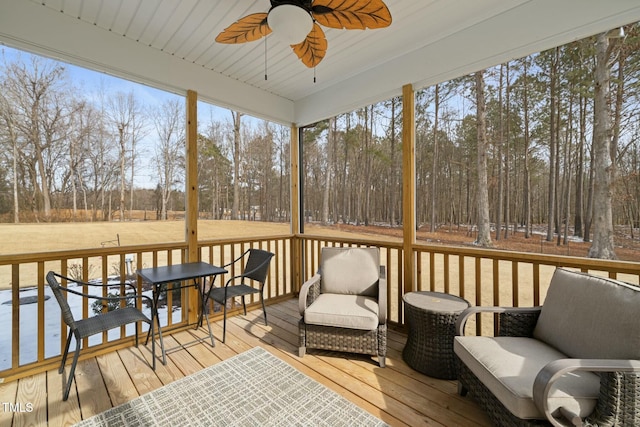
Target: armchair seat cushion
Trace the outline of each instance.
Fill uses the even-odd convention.
[[[379,325],[378,310],[378,304],[375,298],[357,295],[339,294],[321,294],[317,298],[304,312],[304,322],[310,324],[334,327],[365,330],[373,330],[377,329]]]
[[[512,414],[521,419],[544,419],[545,415],[533,402],[533,386],[536,376],[545,365],[554,360],[566,358],[564,354],[550,346],[534,338],[516,337],[458,337],[454,340],[454,351],[460,359],[470,370]],[[593,412],[599,393],[600,384],[599,376],[590,372],[583,371],[567,374],[556,383],[550,394],[549,404],[552,412],[560,406],[585,417]]]

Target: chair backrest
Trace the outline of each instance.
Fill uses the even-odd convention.
[[[271,259],[275,254],[264,250],[252,248],[248,250],[249,254],[243,272],[243,276],[261,283],[265,283]]]
[[[534,333],[534,337],[551,345],[573,358],[618,359],[640,359],[640,323],[637,316],[640,305],[640,288],[623,282],[603,277],[557,268],[553,276]]]
[[[379,294],[380,265],[378,248],[323,247],[321,254],[320,274],[321,278],[321,293],[329,293],[371,296],[377,298]]]
[[[75,321],[70,307],[58,281],[55,272],[51,271],[46,275],[46,279],[60,307],[63,320],[72,330],[75,328]]]

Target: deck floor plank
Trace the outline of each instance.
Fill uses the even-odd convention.
[[[46,424],[46,408],[47,404],[46,389],[46,375],[39,375],[25,378],[26,381],[22,381],[18,386],[16,398],[17,410],[14,415],[13,423],[17,426],[36,426]],[[43,407],[45,411],[38,410]]]
[[[62,401],[63,393],[62,376],[58,372],[57,368],[46,372],[47,383],[48,415],[49,426],[55,426],[72,425],[82,420],[81,416],[80,409],[75,387],[72,386],[68,401]]]
[[[152,368],[141,352],[142,351],[146,352],[148,350],[134,347],[131,347],[117,351],[122,361],[125,366],[137,392],[140,395],[147,393],[163,386],[163,382],[159,379],[158,371],[154,372]],[[161,366],[160,360],[156,360],[157,365]]]
[[[78,362],[75,373],[75,380],[72,385],[72,389],[77,388],[77,395],[74,397],[79,400],[80,404],[81,415],[83,419],[87,418],[102,412],[113,406],[112,404],[99,368],[98,359],[104,356],[97,357]],[[68,375],[70,365],[68,364],[65,368],[64,376]],[[69,400],[73,396],[69,394]]]
[[[164,336],[168,363],[163,366],[158,356],[156,371],[151,370],[151,344],[135,346],[79,362],[76,372],[76,379],[67,402],[62,402],[62,376],[54,369],[47,372],[0,385],[0,398],[4,402],[34,403],[33,412],[28,414],[0,411],[0,426],[42,425],[41,420],[47,420],[50,426],[71,425],[113,406],[141,395],[254,347],[260,346],[320,383],[393,426],[442,426],[485,427],[490,425],[486,416],[471,399],[458,396],[455,382],[434,379],[414,371],[402,359],[402,351],[407,336],[400,331],[389,328],[387,366],[383,369],[378,367],[376,357],[311,349],[303,358],[298,357],[298,314],[297,300],[292,299],[267,307],[269,326],[265,325],[261,308],[227,319],[226,343],[222,343],[222,319],[211,323],[216,345],[211,346],[206,326],[196,329],[188,329]]]
[[[103,355],[98,359],[98,363],[105,385],[113,406],[116,406],[129,401],[139,396],[139,394],[130,375],[130,368],[125,366],[117,351]]]
[[[19,382],[17,381],[12,381],[10,382],[0,383],[0,400],[3,404],[3,406],[0,410],[0,425],[4,426],[8,426],[12,425],[14,416],[14,412],[10,410],[9,406],[5,407],[4,404],[8,405],[17,402],[17,389]]]

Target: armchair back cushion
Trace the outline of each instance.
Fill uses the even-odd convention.
[[[326,247],[322,249],[320,272],[322,277],[321,286],[321,293],[326,293],[369,296],[378,299],[378,282],[380,275],[379,248],[354,248]]]
[[[558,268],[554,274],[534,332],[534,337],[554,347],[571,358],[623,359],[640,359],[640,323],[637,319],[640,302],[640,288],[619,281]]]

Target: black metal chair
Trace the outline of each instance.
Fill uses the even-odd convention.
[[[260,298],[264,314],[265,325],[268,324],[263,292],[270,262],[274,254],[265,250],[251,248],[246,251],[239,257],[233,261],[223,266],[225,268],[232,265],[241,260],[248,255],[247,260],[242,273],[231,277],[226,283],[224,287],[211,287],[208,292],[207,299],[210,298],[224,307],[223,333],[223,343],[225,342],[226,332],[227,300],[236,297],[242,297],[242,302],[245,316],[246,312],[245,296],[256,293],[260,294]],[[244,283],[246,278],[258,282],[260,285],[258,289]],[[241,283],[236,283],[239,278]]]
[[[64,392],[63,400],[67,400],[69,394],[83,339],[95,334],[104,332],[127,324],[136,323],[135,343],[138,347],[139,322],[149,323],[152,340],[152,366],[155,371],[156,364],[154,332],[155,319],[153,306],[151,312],[151,318],[147,317],[141,310],[134,306],[121,307],[84,319],[76,320],[69,305],[66,297],[69,293],[88,299],[92,299],[108,304],[119,303],[124,300],[128,300],[140,298],[147,300],[151,305],[152,299],[146,296],[137,294],[135,286],[131,284],[122,284],[126,287],[130,287],[134,292],[124,296],[102,296],[86,294],[63,286],[59,283],[58,278],[64,283],[72,282],[79,285],[96,286],[103,288],[115,286],[112,284],[86,283],[60,275],[51,271],[47,274],[46,279],[58,302],[64,323],[69,327],[69,332],[58,373],[63,374],[72,336],[76,341],[76,347],[71,368],[66,383],[63,381]],[[159,322],[158,327],[160,345],[162,346],[162,337]]]

